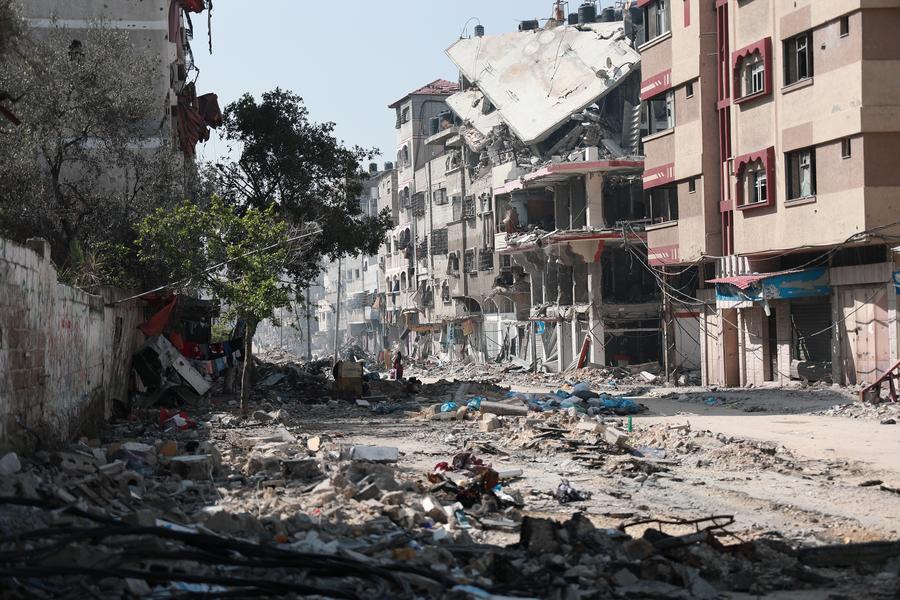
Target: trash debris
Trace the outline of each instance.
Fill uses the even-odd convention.
[[[573,502],[588,500],[592,497],[592,493],[588,492],[580,491],[571,486],[568,480],[563,479],[553,494],[554,496],[560,504],[566,504]]]

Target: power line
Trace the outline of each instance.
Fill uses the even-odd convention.
[[[218,263],[210,267],[181,279],[163,285],[127,298],[110,303],[110,306],[126,302],[140,298],[148,294],[161,291],[165,289],[183,284],[195,278],[209,273],[235,261],[297,241],[301,239],[322,233],[322,229],[318,225],[316,230],[309,232],[280,241],[261,248],[256,249]]]

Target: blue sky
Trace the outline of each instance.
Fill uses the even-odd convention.
[[[215,0],[212,24],[213,56],[208,55],[206,14],[192,16],[195,27],[193,50],[199,70],[198,93],[217,92],[223,107],[247,91],[256,95],[279,86],[302,95],[314,121],[335,121],[339,138],[350,144],[381,149],[380,163],[394,155],[394,117],[386,106],[413,90],[439,77],[455,81],[458,74],[444,52],[458,37],[469,17],[478,17],[489,34],[516,30],[520,19],[550,18],[553,0],[386,0],[365,2],[358,0],[315,2],[307,0]],[[225,153],[225,145],[215,137],[198,149],[202,158],[213,159]],[[577,11],[578,1],[569,3]],[[472,32],[474,21],[467,28]]]

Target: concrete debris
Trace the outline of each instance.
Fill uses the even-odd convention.
[[[664,496],[683,471],[716,464],[737,473],[752,468],[768,474],[809,473],[811,466],[780,446],[725,436],[686,425],[645,425],[627,432],[626,418],[613,414],[591,416],[577,409],[597,387],[572,382],[565,392],[578,399],[569,406],[540,411],[500,386],[463,382],[422,385],[411,401],[405,388],[384,395],[389,405],[413,402],[419,407],[405,418],[377,413],[350,400],[314,399],[285,387],[290,374],[271,388],[291,399],[275,405],[268,389],[253,410],[282,415],[268,420],[226,411],[218,396],[185,408],[196,428],[166,428],[156,411],[140,411],[110,425],[96,437],[30,456],[6,455],[0,458],[0,585],[17,597],[156,597],[209,596],[450,598],[708,598],[739,594],[762,596],[782,590],[851,595],[862,588],[872,598],[889,597],[898,586],[895,545],[856,544],[797,549],[775,534],[750,536],[730,518],[656,521],[645,503],[654,489]],[[851,488],[893,502],[892,483],[860,488]],[[449,402],[459,405],[449,414],[422,408]],[[428,414],[448,414],[453,420],[432,422]],[[490,413],[496,404],[516,414]]]

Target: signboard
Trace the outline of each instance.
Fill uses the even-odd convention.
[[[829,296],[831,290],[826,266],[797,272],[764,277],[743,290],[734,285],[723,283],[716,283],[716,295],[717,301],[733,302],[772,300]]]
[[[544,321],[536,321],[535,324],[535,332],[537,335],[541,335],[545,333],[545,331],[546,325]]]
[[[900,271],[894,271],[893,274],[893,279],[895,288],[895,292],[900,295]]]

